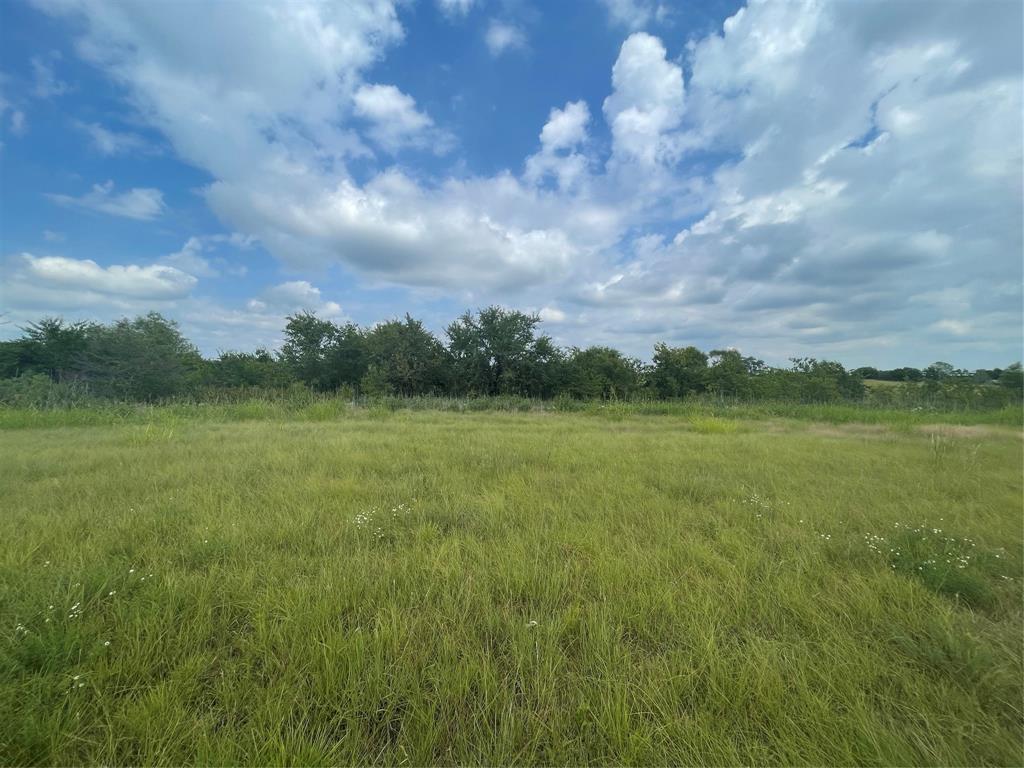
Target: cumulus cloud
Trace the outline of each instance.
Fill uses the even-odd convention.
[[[287,282],[275,285],[265,290],[259,297],[249,300],[247,306],[250,311],[286,313],[301,311],[309,311],[328,317],[340,317],[343,309],[336,302],[324,300],[320,290],[307,281],[301,280]]]
[[[212,175],[205,199],[227,227],[255,237],[290,268],[340,264],[371,280],[563,311],[586,341],[612,343],[642,356],[654,341],[737,346],[779,360],[791,354],[841,355],[852,362],[907,362],[906,354],[949,358],[958,350],[1005,354],[1020,347],[1022,159],[1020,5],[1011,3],[950,3],[931,13],[912,3],[749,3],[718,30],[686,47],[637,31],[622,43],[599,116],[578,100],[552,110],[520,172],[455,178],[377,167],[355,180],[346,165],[371,143],[391,151],[434,127],[410,95],[362,76],[403,34],[391,3],[250,7],[204,6],[202,23],[184,19],[166,4],[124,6],[81,0],[42,0],[43,7],[84,20],[80,51],[125,87],[141,115],[164,134],[181,157]],[[495,21],[493,53],[526,44],[521,30]],[[611,134],[609,148],[589,139],[593,119],[603,118]],[[241,55],[255,38],[269,54],[256,58]],[[951,282],[961,290],[955,300],[935,299]],[[379,133],[386,114],[396,116],[389,136]],[[658,13],[653,3],[614,4]]]
[[[67,291],[79,291],[110,296],[143,299],[159,299],[178,298],[187,295],[198,282],[195,277],[173,267],[161,265],[114,265],[102,267],[94,261],[74,259],[61,256],[38,256],[28,253],[21,253],[10,268],[10,277],[13,282],[29,281],[38,286]]]
[[[179,251],[169,254],[162,259],[163,262],[193,275],[201,277],[215,277],[220,274],[203,254],[204,246],[201,238],[193,236],[187,240]]]
[[[361,85],[354,93],[354,113],[372,123],[369,133],[374,142],[386,150],[393,153],[404,147],[422,147],[430,144],[436,153],[442,153],[450,149],[450,137],[435,129],[431,118],[416,109],[415,100],[392,85]]]
[[[485,43],[492,56],[497,57],[511,50],[526,48],[526,36],[520,27],[508,22],[500,21],[495,19],[490,22],[485,34]]]
[[[588,139],[587,128],[590,121],[589,109],[584,101],[568,102],[563,109],[552,109],[540,135],[541,150],[527,159],[524,178],[536,184],[549,175],[553,176],[561,189],[568,189],[581,180],[588,170],[589,158],[574,150]]]
[[[637,163],[642,166],[651,166],[673,151],[665,136],[682,122],[684,103],[684,86],[682,70],[679,66],[668,61],[666,49],[659,39],[646,33],[634,33],[623,44],[612,70],[612,94],[607,97],[603,106],[604,114],[613,135],[614,161]]]
[[[245,265],[230,261],[222,256],[209,256],[222,245],[243,250],[252,247],[254,238],[236,233],[228,234],[201,235],[189,237],[180,249],[161,258],[160,263],[167,264],[199,277],[213,278],[226,274],[237,276],[245,275],[248,269]]]
[[[151,220],[160,216],[165,210],[162,191],[152,188],[134,188],[122,193],[114,193],[114,183],[109,180],[104,183],[94,185],[89,192],[77,197],[63,194],[47,194],[48,198],[61,205],[88,209],[116,216],[139,220]]]
[[[568,102],[563,109],[552,109],[548,121],[541,130],[540,139],[542,144],[546,149],[554,150],[570,148],[584,141],[587,136],[587,126],[590,120],[590,114],[587,105],[584,101]]]

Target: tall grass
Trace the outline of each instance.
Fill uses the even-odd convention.
[[[184,419],[216,422],[262,420],[287,421],[318,421],[381,416],[400,411],[433,411],[451,413],[571,413],[613,420],[635,416],[672,416],[688,419],[790,419],[838,424],[853,423],[880,424],[900,429],[929,424],[982,424],[1024,427],[1024,410],[1015,406],[987,409],[943,409],[880,407],[856,403],[803,404],[790,402],[758,401],[708,397],[671,401],[583,401],[566,398],[543,400],[510,396],[466,398],[425,397],[396,397],[350,398],[301,389],[276,394],[268,392],[239,399],[231,395],[198,400],[182,398],[154,404],[90,400],[83,404],[56,405],[48,403],[40,407],[0,406],[0,430],[49,426],[89,426],[172,422]]]
[[[672,418],[647,418],[648,410],[586,408],[582,414],[412,411],[320,400],[293,410],[271,403],[5,414],[0,458],[0,761],[6,764],[778,764],[1019,765],[1022,761],[1021,439],[1009,430],[941,434],[744,420],[752,411],[681,404]]]

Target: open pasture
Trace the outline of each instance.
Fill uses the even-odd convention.
[[[1019,428],[995,425],[928,428],[691,416],[455,413],[362,412],[324,421],[169,419],[86,426],[31,426],[0,431],[0,760],[5,764],[779,764],[1019,765],[1022,761],[1022,443]]]

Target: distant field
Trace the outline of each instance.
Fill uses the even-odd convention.
[[[320,410],[160,408],[101,412],[0,412],[0,760],[5,764],[774,764],[1019,765],[1023,762],[1022,445],[1019,414],[977,418],[997,423],[938,425],[947,416],[825,413],[691,410],[658,415],[611,409],[606,413],[448,413],[436,411]]]

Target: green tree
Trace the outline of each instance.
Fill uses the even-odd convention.
[[[638,360],[624,356],[621,352],[612,348],[600,346],[594,346],[584,349],[572,348],[566,362],[566,391],[574,397],[585,399],[626,399],[640,388],[641,381],[641,366]]]
[[[797,384],[801,400],[813,402],[830,402],[842,399],[858,399],[864,395],[864,386],[860,376],[847,371],[840,363],[833,361],[824,361],[811,358],[791,358],[792,370],[798,375]]]
[[[366,334],[365,343],[368,365],[363,381],[365,390],[369,392],[380,392],[404,395],[439,394],[446,391],[449,381],[449,356],[442,344],[418,321],[407,314],[404,320],[394,320],[378,324]]]
[[[318,391],[333,391],[345,383],[356,388],[367,371],[365,335],[354,323],[340,326],[308,312],[302,312],[288,317],[285,329],[285,341],[280,354],[295,379]]]
[[[265,349],[259,348],[254,353],[234,352],[223,352],[207,366],[206,382],[218,387],[255,387],[271,389],[278,389],[286,387],[294,381],[292,374],[284,360],[275,356]]]
[[[560,358],[549,338],[536,332],[540,320],[538,316],[492,306],[474,313],[467,312],[447,327],[448,347],[453,359],[453,371],[459,391],[486,395],[509,394],[541,396],[545,381],[552,379]]]
[[[650,374],[650,383],[658,397],[673,398],[704,391],[708,359],[706,354],[693,346],[673,348],[659,342],[654,348],[653,363]]]
[[[743,396],[750,393],[750,375],[747,364],[744,358],[737,350],[731,349],[712,350],[709,355],[710,364],[706,372],[707,387],[708,391],[721,396]]]
[[[133,400],[151,401],[179,394],[185,389],[188,372],[199,358],[198,350],[182,336],[176,323],[155,312],[132,319],[122,319],[112,325],[93,327],[88,336],[88,344],[78,363],[78,372],[93,390],[102,395]]]
[[[947,379],[955,374],[955,370],[953,366],[946,362],[938,361],[927,367],[924,372],[924,379],[931,381],[941,381]]]
[[[1022,371],[1021,363],[1017,362],[1012,364],[1001,372],[998,381],[999,385],[1006,388],[1020,392],[1024,389],[1024,374]]]
[[[66,323],[62,318],[45,318],[23,328],[24,336],[20,339],[3,344],[0,350],[0,370],[3,376],[14,376],[24,373],[45,373],[54,383],[75,377],[79,361],[87,347],[89,335],[94,326],[86,322]]]

